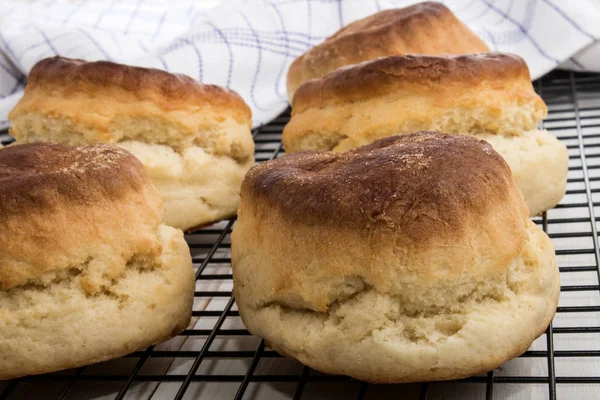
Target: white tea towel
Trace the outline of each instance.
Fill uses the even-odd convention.
[[[402,7],[418,2],[414,0],[198,0],[194,1],[128,0],[29,0],[3,0],[0,4],[0,128],[7,127],[7,114],[21,96],[29,70],[40,59],[56,55],[89,60],[107,60],[186,74],[200,81],[229,87],[237,91],[252,108],[254,126],[267,123],[287,107],[285,84],[287,70],[293,59],[320,42],[344,25],[385,8]],[[494,50],[516,53],[527,61],[534,79],[560,65],[579,70],[600,71],[600,1],[589,0],[444,0],[447,6]]]

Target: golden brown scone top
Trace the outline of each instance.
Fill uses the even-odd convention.
[[[21,144],[0,150],[0,218],[6,217],[19,213],[26,213],[43,209],[51,209],[66,202],[92,205],[101,198],[116,199],[121,198],[130,191],[138,191],[148,181],[142,164],[130,153],[118,147],[109,145],[95,145],[75,147],[49,143]]]
[[[402,231],[405,239],[415,243],[424,244],[441,237],[468,235],[471,221],[486,217],[494,208],[507,206],[506,215],[516,215],[518,220],[528,214],[522,196],[517,191],[508,166],[487,142],[464,136],[442,134],[434,132],[420,132],[381,139],[371,144],[342,153],[328,152],[303,152],[290,155],[258,165],[248,172],[242,188],[242,198],[252,198],[256,202],[278,210],[291,222],[303,225],[322,226],[363,230]]]
[[[383,56],[410,54],[427,54],[431,55],[475,53],[489,51],[489,48],[444,5],[436,2],[424,2],[404,8],[385,10],[345,26],[322,43],[303,54],[292,63],[287,76],[288,98],[292,100],[294,92],[305,81],[320,77],[343,66],[357,63]]]
[[[71,271],[86,271],[85,290],[92,295],[101,289],[101,281],[122,275],[127,262],[137,257],[156,259],[162,248],[156,231],[161,222],[162,202],[157,190],[151,183],[141,162],[127,151],[111,145],[69,146],[45,143],[10,146],[0,150],[0,241],[4,244],[0,256],[0,291],[28,283],[38,284],[60,278],[47,275]],[[103,274],[95,275],[96,266],[105,265]]]
[[[453,96],[460,96],[460,88],[483,85],[495,86],[508,85],[519,85],[523,89],[525,100],[536,99],[536,108],[545,109],[544,103],[533,90],[527,64],[518,56],[505,53],[478,53],[480,54],[439,56],[413,55],[384,57],[339,69],[323,77],[304,83],[296,92],[293,103],[293,113],[299,113],[308,108],[350,103],[385,95],[402,90],[411,91],[415,94],[444,89],[438,96],[446,94]]]
[[[237,120],[244,121],[251,118],[251,112],[249,108],[238,94],[231,90],[214,85],[203,84],[183,74],[175,74],[156,69],[137,67],[105,61],[90,62],[83,60],[56,56],[51,58],[43,59],[34,65],[29,75],[26,91],[34,91],[38,89],[61,87],[67,97],[71,93],[82,91],[87,91],[91,94],[99,88],[119,89],[136,94],[138,101],[148,100],[155,102],[167,110],[209,103],[214,107],[222,109],[234,115]]]
[[[261,164],[250,170],[243,184],[237,222],[232,235],[232,262],[238,291],[246,291],[244,299],[257,308],[275,301],[285,306],[325,311],[345,293],[340,279],[358,277],[379,292],[405,296],[410,293],[421,296],[431,290],[436,296],[443,292],[439,304],[460,304],[458,299],[472,291],[490,290],[483,282],[500,278],[520,255],[528,239],[528,209],[505,161],[486,142],[470,137],[429,132],[421,132],[385,138],[366,146],[343,152],[300,152]],[[251,266],[260,266],[261,282],[255,279],[257,269]],[[458,283],[455,291],[447,288]]]

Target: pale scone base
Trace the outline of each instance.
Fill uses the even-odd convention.
[[[138,141],[125,141],[117,144],[133,154],[144,164],[152,181],[158,189],[164,201],[164,220],[165,224],[187,231],[236,215],[239,199],[239,189],[244,176],[255,162],[251,157],[241,163],[226,155],[215,155],[205,152],[201,147],[195,146],[185,149],[180,154],[167,145],[149,144]]]
[[[490,143],[497,152],[501,154],[511,168],[514,179],[524,196],[530,212],[530,216],[534,216],[552,208],[558,204],[566,193],[566,189],[569,155],[565,145],[554,136],[545,130],[524,131],[520,136],[507,137],[491,134],[480,134],[475,136]]]
[[[326,313],[286,307],[274,302],[255,309],[236,296],[237,303],[244,323],[252,333],[264,338],[267,344],[279,352],[297,359],[314,369],[331,374],[340,374],[375,383],[390,383],[458,379],[494,369],[504,362],[525,352],[534,340],[542,334],[554,316],[560,291],[559,274],[551,240],[530,221],[529,226],[530,237],[522,256],[515,259],[506,273],[506,287],[502,298],[464,299],[458,312],[449,313],[441,309],[437,312],[414,315],[403,310],[404,306],[394,296],[376,291],[368,287],[349,298],[332,305]],[[422,298],[414,298],[415,303],[427,302],[427,294]]]
[[[132,352],[171,338],[186,328],[190,320],[194,291],[194,277],[189,250],[181,231],[162,225],[159,231],[164,250],[156,266],[142,261],[131,261],[124,275],[112,281],[112,285],[96,295],[87,295],[81,288],[75,266],[64,274],[56,275],[52,281],[46,282],[42,280],[0,292],[0,380],[73,368],[123,356]]]

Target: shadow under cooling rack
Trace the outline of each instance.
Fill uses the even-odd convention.
[[[494,371],[460,381],[398,385],[370,385],[346,377],[325,375],[312,370],[267,348],[261,340],[250,335],[243,326],[231,294],[232,280],[230,265],[230,233],[235,220],[225,221],[187,236],[197,276],[193,321],[187,330],[172,340],[116,360],[68,371],[0,383],[0,399],[124,399],[349,399],[376,399],[385,398],[422,399],[509,399],[600,398],[600,289],[598,277],[599,256],[597,215],[600,204],[600,75],[555,71],[534,84],[548,105],[549,113],[543,126],[567,145],[570,156],[567,194],[561,204],[544,216],[533,219],[550,235],[554,243],[561,273],[561,296],[557,314],[552,324],[525,354]],[[282,155],[281,132],[290,115],[286,112],[270,124],[254,131],[257,163]],[[1,139],[5,144],[11,139],[5,134]]]

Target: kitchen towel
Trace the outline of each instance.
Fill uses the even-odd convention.
[[[253,110],[253,126],[265,124],[282,112],[288,105],[285,87],[287,69],[295,58],[333,33],[342,26],[383,9],[410,5],[419,2],[414,0],[198,0],[194,1],[124,0],[3,0],[0,4],[0,130],[8,126],[7,115],[22,94],[28,72],[38,60],[55,55],[92,60],[107,60],[186,74],[202,82],[226,86],[238,92]],[[518,54],[526,60],[534,79],[559,66],[575,70],[600,71],[600,1],[594,0],[444,0],[447,6],[494,50]]]

